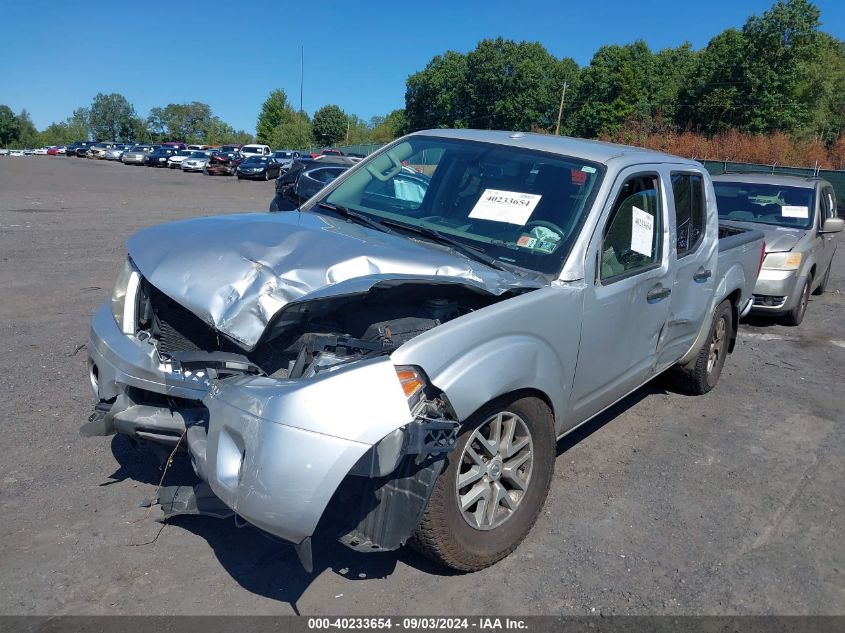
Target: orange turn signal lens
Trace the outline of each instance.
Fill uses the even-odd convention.
[[[414,369],[401,368],[397,368],[396,372],[406,398],[410,399],[419,393],[424,387],[424,382],[418,373]]]

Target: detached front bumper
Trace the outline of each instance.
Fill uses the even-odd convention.
[[[800,298],[800,292],[806,280],[806,276],[799,275],[797,271],[762,269],[755,285],[752,310],[756,314],[777,314],[787,312],[795,307]]]
[[[278,380],[249,374],[213,382],[163,360],[152,343],[120,332],[108,305],[104,304],[93,316],[89,346],[90,381],[99,401],[99,418],[82,427],[85,435],[104,435],[120,431],[140,440],[175,445],[183,435],[197,474],[226,506],[251,524],[298,545],[313,534],[334,493],[351,471],[365,478],[389,474],[409,450],[407,427],[420,423],[414,419],[390,358],[386,356],[355,362],[304,380]]]
[[[152,342],[124,334],[117,325],[107,304],[103,304],[94,314],[91,324],[88,347],[88,364],[89,380],[97,400],[101,403],[111,403],[110,408],[100,404],[98,412],[80,431],[86,436],[103,435],[119,432],[130,435],[133,439],[175,445],[187,425],[202,419],[205,414],[202,400],[209,388],[207,382],[192,373],[175,371],[173,365],[162,360]]]

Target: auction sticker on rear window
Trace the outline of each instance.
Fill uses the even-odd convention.
[[[805,219],[809,217],[809,208],[806,206],[801,206],[785,205],[781,207],[781,212],[783,217],[799,218],[805,218]]]
[[[490,189],[486,189],[482,194],[470,213],[468,217],[518,225],[524,225],[541,199],[541,195]]]

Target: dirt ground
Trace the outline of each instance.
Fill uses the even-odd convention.
[[[716,390],[704,397],[684,397],[657,379],[561,443],[552,490],[536,527],[513,555],[489,569],[471,575],[448,574],[406,549],[390,554],[358,555],[339,545],[318,545],[313,576],[303,572],[292,549],[231,521],[198,517],[176,519],[162,528],[137,504],[153,494],[159,475],[154,459],[133,449],[123,437],[82,439],[77,432],[94,405],[85,370],[89,316],[108,295],[124,254],[124,238],[140,227],[187,217],[267,208],[274,185],[72,158],[0,157],[0,373],[4,382],[0,470],[0,613],[7,614],[600,614],[845,614],[845,276],[845,251],[835,261],[828,293],[811,301],[805,323],[797,329],[759,320],[741,325],[740,339]],[[181,460],[167,477],[170,484],[191,480],[190,467]]]

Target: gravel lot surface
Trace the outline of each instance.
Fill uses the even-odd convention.
[[[0,158],[0,374],[4,379],[0,472],[0,614],[575,614],[845,614],[845,289],[845,251],[836,258],[828,293],[812,300],[802,327],[790,328],[760,320],[745,324],[716,391],[704,397],[684,397],[657,379],[559,444],[555,478],[544,512],[528,538],[512,556],[489,569],[470,575],[449,574],[409,551],[360,556],[336,544],[317,545],[314,575],[303,572],[292,549],[232,522],[200,517],[178,518],[161,528],[137,504],[154,493],[159,474],[154,459],[133,449],[123,437],[83,439],[76,432],[94,405],[86,376],[86,345],[89,316],[108,295],[124,254],[123,240],[135,229],[173,219],[267,208],[274,185],[62,157]],[[191,468],[181,460],[168,476],[168,484],[190,481]]]

